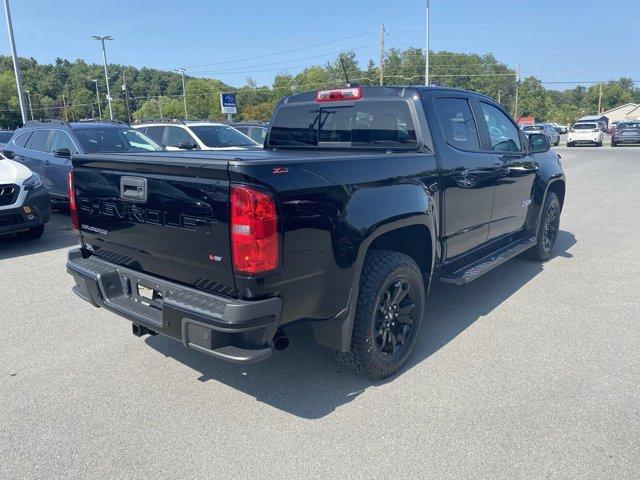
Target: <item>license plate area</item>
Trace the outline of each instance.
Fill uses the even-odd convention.
[[[154,307],[160,309],[162,308],[162,304],[164,297],[163,291],[156,285],[150,285],[142,282],[138,279],[135,279],[132,283],[131,291],[133,299],[144,305]]]

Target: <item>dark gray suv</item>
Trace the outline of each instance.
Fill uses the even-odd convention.
[[[124,153],[158,151],[164,149],[141,132],[136,130],[121,122],[88,122],[68,123],[57,120],[48,121],[30,121],[22,128],[16,131],[11,139],[4,147],[2,151],[5,157],[19,162],[38,174],[53,200],[67,201],[67,176],[71,168],[71,155],[79,153]]]

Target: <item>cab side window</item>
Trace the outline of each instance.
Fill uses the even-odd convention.
[[[32,150],[44,152],[48,151],[48,142],[51,130],[35,130],[28,142],[26,148]]]
[[[445,138],[448,144],[458,149],[470,151],[476,151],[480,150],[479,138],[475,121],[468,101],[463,98],[435,98],[435,104],[438,118]]]
[[[518,152],[522,150],[522,146],[520,140],[520,136],[517,128],[503,112],[494,106],[480,101],[482,110],[488,129],[491,142],[491,150],[501,152]]]

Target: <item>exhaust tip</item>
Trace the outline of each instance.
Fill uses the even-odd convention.
[[[286,349],[289,345],[290,342],[288,336],[284,332],[279,330],[274,336],[273,341],[273,346],[275,350],[280,351]]]

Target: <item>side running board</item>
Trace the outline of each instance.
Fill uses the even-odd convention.
[[[516,256],[534,246],[536,242],[536,237],[519,240],[500,249],[458,270],[439,278],[441,282],[457,285],[461,285],[466,284],[476,279],[510,259]]]

